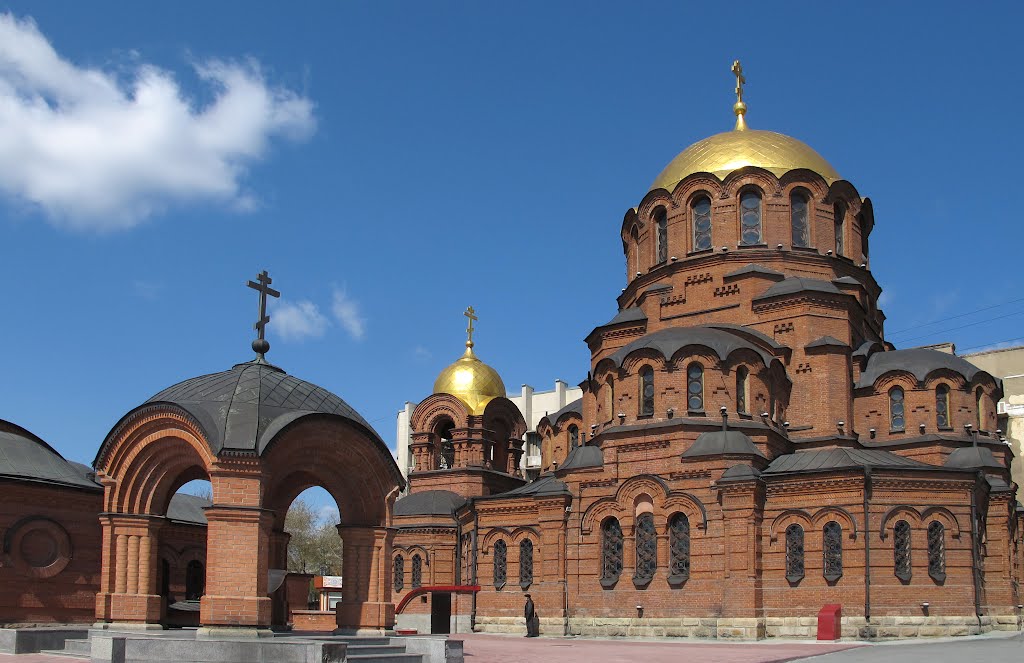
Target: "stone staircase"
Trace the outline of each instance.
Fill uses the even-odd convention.
[[[379,637],[353,636],[354,637],[334,636],[330,640],[343,642],[347,644],[346,662],[381,663],[424,663],[422,654],[415,654],[407,653],[405,644],[401,640],[383,636]]]
[[[38,653],[54,656],[63,657],[72,660],[90,660],[91,648],[91,644],[88,638],[69,638],[64,640],[64,645],[63,649],[42,650]]]

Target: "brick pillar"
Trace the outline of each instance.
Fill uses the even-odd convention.
[[[412,436],[412,440],[411,447],[413,452],[414,462],[414,471],[419,472],[427,471],[435,469],[435,463],[432,434],[428,432],[415,432]]]
[[[238,627],[262,629],[271,626],[271,599],[267,596],[270,549],[270,531],[274,514],[270,511],[257,507],[214,505],[205,509],[207,520],[207,579],[205,593],[201,600],[201,624],[207,628],[225,628]]]
[[[985,529],[986,533],[985,552],[983,564],[984,581],[983,612],[993,618],[993,626],[998,629],[1007,630],[1017,630],[1016,607],[1019,599],[1013,583],[1011,525],[1010,519],[1015,515],[1013,509],[1014,501],[1012,492],[990,492]]]
[[[520,465],[521,459],[524,452],[523,447],[524,441],[518,438],[510,438],[508,441],[508,466],[506,471],[510,474],[517,477],[522,476]]]
[[[165,521],[164,517],[141,514],[126,514],[109,513],[101,515],[100,519],[103,530],[102,571],[100,591],[96,598],[98,621],[143,625],[147,624],[158,625],[161,620],[161,597],[156,594],[154,584],[157,547],[154,542],[158,531]]]
[[[343,542],[343,577],[342,600],[336,607],[336,617],[338,629],[345,632],[379,632],[393,628],[395,619],[394,606],[391,600],[391,572],[390,557],[395,530],[388,528],[338,525],[338,529]]]
[[[760,563],[762,548],[760,535],[765,493],[764,483],[758,479],[741,481],[719,482],[723,519],[724,557],[724,574],[722,606],[722,617],[719,621],[719,635],[723,637],[722,628],[727,629],[727,637],[764,638],[764,623],[762,613],[761,580],[761,567]]]

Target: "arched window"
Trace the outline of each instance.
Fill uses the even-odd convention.
[[[419,554],[415,554],[412,558],[412,587],[417,588],[421,586],[422,582],[422,559]]]
[[[893,387],[889,392],[890,431],[905,431],[905,415],[904,390],[900,387]]]
[[[185,596],[186,600],[198,600],[203,596],[205,589],[205,570],[203,564],[197,560],[191,560],[186,567],[186,585]]]
[[[688,410],[693,411],[703,411],[704,407],[703,390],[704,392],[703,367],[700,363],[695,362],[690,364],[687,370],[687,396]]]
[[[533,575],[534,549],[532,541],[525,539],[520,543],[519,560],[519,579],[520,587],[524,590],[528,588],[533,582]]]
[[[644,416],[650,416],[654,414],[654,397],[655,393],[654,382],[654,370],[649,366],[645,366],[639,371],[640,391],[640,408],[639,415]]]
[[[736,372],[736,408],[738,413],[747,413],[747,391],[749,372],[746,367],[740,366]]]
[[[455,454],[452,439],[452,432],[455,425],[450,421],[445,421],[437,427],[438,445],[437,469],[450,469],[454,467],[454,460]]]
[[[569,438],[570,448],[576,448],[579,444],[579,428],[574,424],[569,426],[568,432],[569,434]]]
[[[659,264],[668,261],[668,245],[667,216],[665,208],[659,206],[654,216],[657,233],[657,261]]]
[[[804,530],[800,525],[795,523],[788,526],[786,530],[786,577],[789,582],[794,583],[798,582],[804,578]]]
[[[393,566],[393,584],[395,593],[403,590],[404,586],[404,557],[400,554],[395,556]]]
[[[601,569],[601,581],[603,586],[613,586],[618,579],[623,569],[623,534],[618,520],[614,518],[608,518],[602,524],[602,546]]]
[[[843,573],[842,528],[840,524],[834,521],[829,521],[823,528],[823,576],[829,582],[834,582],[840,578]]]
[[[499,540],[494,544],[493,553],[493,575],[494,585],[497,589],[501,589],[505,585],[507,578],[507,545],[503,540]]]
[[[975,393],[976,407],[976,427],[978,431],[984,430],[983,421],[984,423],[983,408],[983,392],[982,387],[978,386]]]
[[[681,513],[677,513],[671,518],[669,527],[670,541],[669,545],[670,553],[670,582],[682,582],[689,578],[690,570],[690,527],[687,516]]]
[[[894,571],[896,576],[904,582],[909,582],[912,576],[911,557],[911,529],[909,523],[904,520],[900,520],[894,526],[893,531],[894,553]]]
[[[757,245],[763,243],[762,236],[762,230],[761,195],[756,191],[748,189],[740,195],[741,245]]]
[[[928,546],[928,560],[929,576],[933,578],[936,582],[943,583],[946,577],[945,570],[945,558],[944,525],[938,521],[932,521],[929,525],[927,530]]]
[[[632,267],[632,271],[628,276],[630,281],[634,278],[636,273],[641,272],[640,261],[639,235],[637,226],[634,225],[631,229],[630,234],[630,252],[632,256],[630,263]]]
[[[605,404],[607,411],[606,419],[610,420],[615,416],[614,407],[615,402],[614,385],[614,378],[610,376],[607,379],[605,396],[606,400]]]
[[[694,199],[691,205],[691,209],[693,229],[693,251],[699,251],[708,250],[712,248],[712,220],[711,201],[709,197],[703,195]]]
[[[634,532],[636,559],[634,581],[638,584],[647,584],[653,578],[657,568],[657,536],[652,513],[646,512],[639,515],[635,522]]]
[[[809,203],[808,198],[805,194],[798,192],[794,192],[791,196],[791,214],[792,246],[797,247],[810,247],[809,217]]]
[[[837,256],[845,256],[845,231],[846,205],[841,201],[837,201],[834,205],[835,250]]]
[[[947,429],[951,428],[949,416],[949,387],[945,384],[939,384],[936,389],[936,424],[939,429]]]

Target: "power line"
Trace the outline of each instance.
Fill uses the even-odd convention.
[[[979,350],[993,346],[998,346],[1011,343],[1018,341],[1024,341],[1024,336],[1020,337],[993,342],[971,347],[959,351],[959,354],[967,354],[973,350]]]
[[[899,340],[904,343],[940,334],[958,330],[978,325],[983,324],[1013,316],[1023,314],[1024,310],[1023,310],[984,320],[977,321],[956,327],[936,331],[913,337]]]
[[[953,316],[950,316],[934,320],[934,321],[906,328],[901,330],[890,332],[886,335],[892,336],[940,323],[972,315],[981,312],[1024,301],[1024,298],[1013,300],[981,308],[977,309]]]

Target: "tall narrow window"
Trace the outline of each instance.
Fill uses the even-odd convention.
[[[654,414],[654,397],[655,393],[654,382],[654,374],[653,369],[649,366],[644,366],[639,373],[640,389],[641,393],[639,414],[642,416],[650,416]]]
[[[741,245],[756,245],[762,243],[762,229],[761,196],[757,191],[748,190],[742,193],[740,201],[741,227]]]
[[[532,584],[534,571],[533,564],[534,549],[532,541],[525,539],[520,543],[519,560],[519,580],[521,588],[525,590]]]
[[[437,463],[437,469],[450,469],[454,467],[454,459],[455,453],[452,438],[454,424],[450,421],[446,421],[436,429],[439,440]]]
[[[791,215],[792,237],[792,246],[797,247],[810,247],[809,219],[809,204],[807,196],[801,193],[794,193],[791,197]]]
[[[403,590],[404,586],[404,557],[400,554],[395,556],[393,566],[393,585],[395,593]]]
[[[579,428],[574,424],[569,426],[568,432],[569,436],[569,440],[570,448],[576,448],[579,444]]]
[[[829,582],[834,582],[842,576],[843,572],[842,528],[840,524],[834,521],[830,521],[823,527],[823,576]]]
[[[905,415],[904,390],[899,387],[893,387],[889,392],[890,431],[905,431]]]
[[[984,420],[983,411],[983,392],[982,387],[978,386],[975,393],[976,405],[976,427],[978,431],[984,430],[983,424]]]
[[[740,366],[736,372],[736,408],[738,413],[747,413],[747,391],[749,371],[746,367]]]
[[[687,370],[687,379],[688,409],[691,411],[703,411],[704,407],[703,392],[704,394],[703,367],[701,364],[695,362],[690,364]]]
[[[786,528],[786,577],[789,582],[794,583],[798,582],[803,579],[805,566],[804,561],[804,529],[798,524],[792,524]]]
[[[846,214],[846,206],[843,202],[839,201],[834,204],[835,251],[836,256],[845,256],[845,234],[846,226],[845,222]]]
[[[669,583],[684,582],[690,576],[690,526],[686,514],[676,513],[670,521],[670,572]]]
[[[634,582],[638,584],[647,584],[653,578],[657,568],[657,535],[652,514],[648,512],[639,515],[636,520],[634,536],[635,542],[636,562],[634,578]]]
[[[665,208],[659,207],[654,216],[657,233],[657,261],[659,264],[668,261],[668,243],[667,216]]]
[[[415,554],[412,558],[412,574],[411,583],[413,588],[417,588],[421,586],[422,582],[422,558],[419,554]]]
[[[936,389],[936,424],[939,429],[951,429],[949,415],[949,387],[944,384],[939,384]]]
[[[205,589],[205,568],[201,561],[193,560],[188,563],[186,570],[186,587],[185,596],[186,600],[198,600],[204,595]]]
[[[601,569],[601,581],[603,586],[613,586],[618,579],[623,569],[623,534],[618,520],[614,518],[607,518],[602,525],[602,546]]]
[[[630,236],[631,240],[630,245],[630,252],[633,257],[631,263],[633,270],[629,275],[629,280],[633,279],[637,273],[641,272],[640,261],[639,236],[637,227],[633,226],[630,232]]]
[[[936,582],[943,583],[946,577],[945,568],[945,558],[944,525],[938,521],[932,521],[929,525],[927,530],[928,544],[928,560],[929,576],[933,578]]]
[[[863,260],[867,261],[869,254],[868,231],[863,213],[858,216],[858,226],[860,231],[861,247]]]
[[[709,197],[705,196],[696,197],[691,206],[691,212],[692,214],[694,251],[702,251],[712,249],[712,220],[711,201]]]
[[[909,582],[912,576],[911,557],[911,529],[909,523],[904,520],[900,520],[894,526],[893,532],[894,550],[894,571],[896,576],[904,582]]]
[[[494,544],[493,551],[493,579],[495,588],[500,589],[506,584],[507,576],[507,545],[504,540],[499,540]]]
[[[607,412],[606,415],[606,419],[610,420],[615,416],[614,407],[615,403],[614,386],[614,377],[609,376],[607,380],[605,393],[606,399],[605,403]]]

